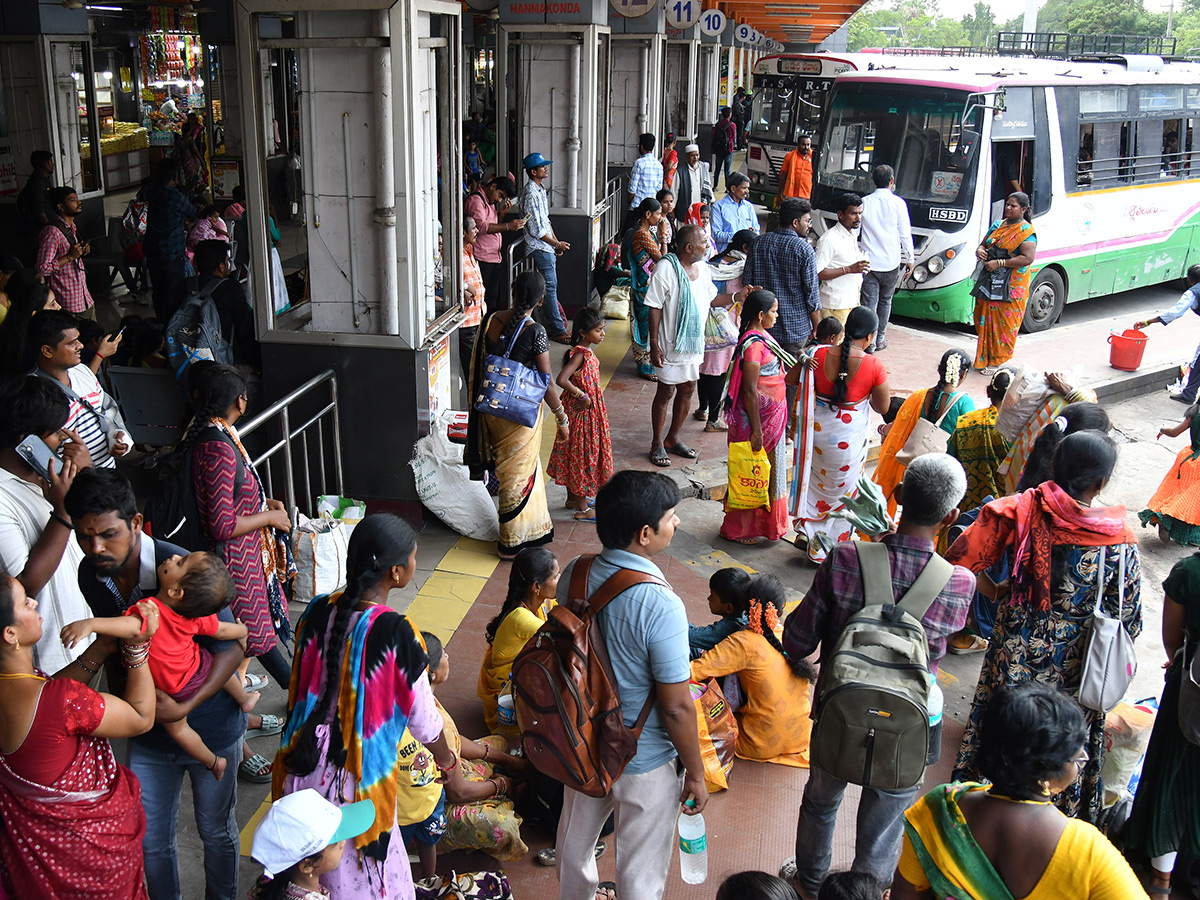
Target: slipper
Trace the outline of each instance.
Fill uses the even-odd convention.
[[[591,522],[596,522],[596,515],[594,509],[588,509],[590,510],[576,511],[573,516],[574,521]]]
[[[964,642],[956,635],[952,636],[948,643],[948,648],[950,653],[956,655],[965,655],[985,651],[988,647],[988,642],[978,635],[971,634],[966,636],[971,640]]]
[[[756,546],[758,542],[757,538],[745,538],[739,539],[728,536],[721,532],[719,532],[720,537],[728,541],[746,546]]]
[[[693,418],[699,421],[706,421],[707,417],[707,414],[705,410],[698,410],[693,413]]]
[[[257,753],[249,758],[244,760],[238,767],[238,778],[251,783],[262,784],[271,783],[273,763]]]
[[[564,508],[570,510],[575,510],[574,501],[571,501],[564,504]],[[592,508],[595,504],[595,498],[590,498],[587,503],[588,509]]]
[[[275,735],[281,733],[285,727],[287,722],[286,717],[282,717],[274,715],[265,714],[260,716],[262,723],[258,728],[247,728],[246,733],[248,737],[263,737]]]
[[[600,882],[597,887],[596,898],[600,900],[603,896],[603,900],[616,900],[616,886],[615,882]]]
[[[269,683],[269,679],[265,676],[261,676],[247,673],[244,679],[244,688],[247,692],[260,691]]]
[[[535,860],[539,865],[546,866],[554,866],[556,863],[556,852],[554,848],[548,848],[540,851],[536,854]],[[605,841],[598,841],[595,847],[594,854],[594,858],[598,859],[606,852],[607,844]]]
[[[659,467],[670,467],[671,463],[667,455],[666,449],[661,447],[650,452],[649,459],[652,464]]]
[[[705,432],[713,433],[720,432],[727,432],[729,427],[721,423],[707,422],[705,426]]]
[[[665,446],[665,450],[669,452],[688,459],[695,459],[698,455],[697,451],[680,442],[673,445]]]

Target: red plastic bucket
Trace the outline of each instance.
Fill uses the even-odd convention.
[[[1141,365],[1145,348],[1148,338],[1146,334],[1139,329],[1127,329],[1121,334],[1111,333],[1108,339],[1110,346],[1110,365],[1117,369],[1125,371],[1136,371]]]

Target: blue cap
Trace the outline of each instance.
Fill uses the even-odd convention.
[[[539,152],[535,152],[526,156],[523,161],[523,167],[527,170],[551,164],[552,160],[546,158]]]

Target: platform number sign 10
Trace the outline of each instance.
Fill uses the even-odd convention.
[[[707,36],[719,36],[724,32],[727,22],[726,16],[722,11],[715,9],[708,9],[703,11],[700,18],[700,27],[703,34]]]
[[[685,30],[694,26],[701,17],[701,0],[668,0],[666,7],[666,21],[670,27],[680,30]]]

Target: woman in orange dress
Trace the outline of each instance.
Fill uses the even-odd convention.
[[[975,367],[990,375],[996,367],[1009,361],[1014,356],[1017,334],[1023,320],[1028,298],[1032,264],[1036,249],[1036,232],[1028,220],[1030,205],[1029,195],[1018,191],[1009,195],[1004,206],[1004,218],[992,224],[988,234],[976,250],[976,255],[986,271],[992,272],[999,268],[1012,269],[1009,285],[1009,298],[998,301],[976,299],[974,318],[978,339]]]
[[[1200,545],[1200,414],[1200,405],[1194,404],[1185,412],[1184,419],[1178,425],[1163,428],[1158,433],[1159,439],[1164,435],[1176,437],[1188,431],[1190,438],[1189,444],[1178,453],[1174,463],[1163,479],[1155,493],[1139,516],[1143,526],[1157,525],[1161,541],[1194,546]]]

